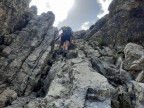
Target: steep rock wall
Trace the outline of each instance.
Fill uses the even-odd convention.
[[[98,39],[102,39],[106,41],[109,45],[118,47],[118,46],[122,48],[123,47],[129,42],[137,42],[141,44],[143,44],[144,40],[143,41],[144,37],[144,1],[142,0],[113,0],[109,8],[109,14],[105,16],[97,22],[96,23],[96,24],[92,26],[85,36],[89,39],[89,37],[91,37],[91,41],[95,40],[94,43],[96,43]]]
[[[9,0],[1,0],[0,3],[0,44],[4,44],[4,36],[12,33],[18,30],[20,30],[27,25],[28,21],[35,15],[37,14],[37,11],[35,7],[31,8],[30,10],[29,5],[29,4],[31,0],[11,0],[13,1]]]
[[[143,97],[144,93],[144,86],[143,82],[144,74],[144,59],[143,55],[144,51],[143,47],[132,43],[127,44],[127,41],[136,41],[140,43],[142,41],[141,36],[143,36],[143,28],[139,30],[143,21],[142,16],[138,16],[134,12],[135,8],[140,7],[143,13],[143,1],[139,0],[113,0],[113,1],[109,8],[110,14],[102,18],[94,25],[90,27],[90,30],[77,32],[75,34],[79,36],[71,46],[66,58],[59,54],[58,45],[57,43],[54,47],[54,41],[56,28],[52,26],[55,18],[54,14],[51,12],[45,13],[40,16],[35,15],[36,11],[29,11],[27,1],[4,1],[0,2],[8,12],[12,14],[12,16],[2,15],[0,17],[7,16],[8,18],[2,22],[9,25],[2,27],[2,32],[3,37],[1,43],[5,45],[0,47],[0,107],[13,108],[34,108],[38,107],[49,108],[96,108],[100,107],[105,108],[143,108],[144,104],[143,105],[144,99]],[[18,22],[12,22],[15,17],[16,20],[17,16],[13,15],[13,8],[21,5],[23,7],[14,14],[18,14]],[[109,46],[114,46],[114,48],[103,45],[103,40],[97,42],[98,39],[104,39]],[[124,50],[117,50],[119,47],[123,49],[126,43],[127,45]],[[28,16],[21,20],[20,20],[23,15]],[[24,7],[27,9],[23,12],[21,11]],[[87,39],[78,39],[80,38],[84,38],[86,35]],[[7,5],[12,6],[7,9]],[[10,25],[12,25],[12,29],[10,31]],[[132,26],[138,27],[136,29]],[[11,36],[14,39],[10,39]]]
[[[34,107],[55,108],[84,108],[82,107],[89,108],[128,108],[126,107],[133,108],[143,108],[143,104],[144,98],[143,99],[144,91],[143,77],[144,77],[143,71],[143,67],[142,67],[144,63],[142,62],[143,58],[142,56],[144,49],[140,46],[136,44],[132,43],[127,44],[124,54],[116,54],[116,50],[108,47],[103,47],[103,49],[98,47],[94,48],[87,42],[83,40],[76,40],[74,44],[75,48],[69,50],[68,56],[65,58],[61,55],[59,55],[57,46],[53,54],[54,60],[48,72],[43,80],[43,86],[41,86],[41,90],[34,92],[30,95],[26,97],[18,97],[16,101],[12,103],[11,108],[21,107],[28,108]],[[44,90],[44,96],[35,98],[35,93],[41,95]],[[134,64],[136,68],[134,68],[129,71],[125,67],[131,68]],[[134,59],[130,61],[130,58],[133,56]],[[137,69],[140,66],[141,68],[138,72]],[[135,51],[135,47],[139,48]],[[131,74],[131,73],[135,71],[135,74]],[[136,54],[140,56],[138,58]],[[125,55],[126,58],[122,57]],[[129,56],[130,53],[132,56]],[[138,64],[141,63],[141,65]]]
[[[24,69],[27,67],[27,68],[29,72],[27,73],[30,74],[30,69],[28,69],[33,67],[32,72],[36,67],[34,67],[37,66],[42,62],[42,63],[46,60],[43,58],[44,54],[46,56],[48,55],[44,53],[48,53],[51,51],[50,46],[51,41],[54,39],[54,29],[52,26],[52,25],[54,21],[54,14],[51,12],[46,13],[48,14],[44,14],[39,17],[37,17],[34,19],[32,19],[26,27],[22,29],[10,46],[6,47],[3,51],[4,55],[8,55],[7,56],[2,62],[1,60],[1,77],[6,78],[4,81],[6,80],[10,80],[10,82],[12,78],[16,78],[16,76],[20,71],[24,74],[25,74],[24,70],[20,70],[25,66]],[[44,59],[43,61],[40,62],[35,60],[42,60],[40,59]],[[33,66],[31,65],[36,65],[34,66]],[[38,73],[40,71],[39,69]],[[14,84],[16,84],[15,82]],[[40,68],[41,70],[41,67]],[[2,78],[1,79],[2,81]],[[16,80],[17,82],[17,79]]]
[[[55,36],[54,33],[56,29],[52,26],[55,18],[54,14],[51,12],[47,12],[49,13],[45,13],[38,17],[39,16],[37,16],[30,20],[26,27],[21,30],[16,36],[15,34],[15,38],[10,45],[5,48],[2,52],[2,53],[5,57],[0,61],[0,85],[1,83],[0,89],[2,93],[7,87],[8,87],[13,90],[20,96],[25,95],[29,95],[34,89],[37,85],[41,77],[43,73],[44,75],[46,71],[45,67],[48,65],[48,61],[51,56],[52,51],[53,47],[53,43],[52,42]]]

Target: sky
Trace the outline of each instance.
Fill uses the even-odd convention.
[[[32,0],[32,1],[29,6],[36,5],[38,9],[38,15],[39,15],[44,12],[51,11],[55,14],[55,19],[54,26],[59,28],[63,26],[69,26],[75,31],[82,30],[86,30],[99,19],[103,17],[104,15],[108,14],[108,7],[112,0]]]

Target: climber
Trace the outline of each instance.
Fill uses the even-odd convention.
[[[61,36],[60,49],[60,53],[62,54],[63,52],[65,58],[68,51],[68,48],[70,44],[71,43],[73,38],[74,38],[73,33],[71,27],[66,27],[65,25],[63,28],[62,26],[60,30],[58,30],[58,32],[61,31],[62,30]],[[64,45],[66,46],[63,46]],[[64,49],[64,50],[63,51],[63,49]]]

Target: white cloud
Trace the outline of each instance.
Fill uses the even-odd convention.
[[[80,29],[85,30],[89,29],[90,23],[91,22],[86,21],[88,22],[83,23]]]
[[[54,26],[58,26],[58,24],[67,18],[68,12],[72,7],[74,3],[74,0],[32,0],[32,3],[31,1],[30,6],[32,5],[36,5],[38,9],[38,14],[40,15],[42,12],[53,11],[56,17],[55,20]]]
[[[97,0],[97,1],[101,7],[101,10],[104,12],[97,15],[97,16],[99,19],[103,17],[105,15],[109,13],[108,8],[110,4],[112,1],[113,0]]]

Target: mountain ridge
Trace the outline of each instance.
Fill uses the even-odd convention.
[[[79,31],[75,32],[75,39],[71,45],[66,58],[59,54],[59,41],[55,42],[57,27],[52,27],[55,20],[55,15],[50,11],[37,16],[37,12],[36,7],[28,7],[30,0],[10,1],[6,1],[2,0],[0,6],[1,6],[0,11],[0,33],[0,108],[77,108],[143,108],[144,82],[143,80],[144,76],[144,46],[143,41],[144,32],[143,25],[144,19],[140,12],[144,12],[143,0],[131,0],[133,1],[125,0],[113,0],[109,8],[109,14],[105,16],[93,25],[86,31]],[[141,11],[136,11],[137,7]]]

